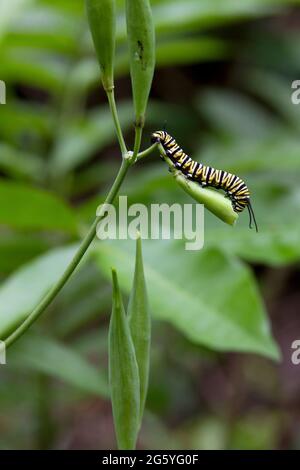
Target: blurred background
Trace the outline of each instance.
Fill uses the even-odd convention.
[[[291,364],[292,342],[300,338],[299,293],[300,225],[300,105],[291,104],[292,82],[300,78],[300,10],[295,0],[152,0],[157,36],[157,63],[142,148],[148,147],[150,133],[165,126],[195,160],[236,173],[248,182],[260,231],[249,230],[247,213],[241,215],[234,229],[205,212],[205,246],[201,252],[186,252],[182,242],[143,241],[145,265],[153,317],[152,361],[147,409],[138,445],[139,449],[291,449],[300,447],[300,366]],[[88,29],[82,0],[0,0],[0,79],[6,82],[6,105],[0,105],[0,321],[30,312],[64,268],[92,220],[117,171],[120,156],[105,96],[99,82],[99,71]],[[117,266],[125,296],[130,286],[134,262],[134,242],[98,242],[57,299],[39,321],[8,353],[7,365],[0,366],[0,449],[107,449],[116,447],[107,384],[107,333],[111,302],[109,266]],[[131,203],[192,202],[175,183],[156,153],[134,166],[121,190]],[[133,118],[123,5],[119,0],[116,72],[116,95],[122,124],[128,145],[133,145]]]

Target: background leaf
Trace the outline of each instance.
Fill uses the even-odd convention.
[[[109,392],[107,379],[103,373],[91,365],[86,360],[73,350],[65,345],[45,336],[30,333],[26,335],[17,343],[13,347],[8,354],[8,361],[12,367],[23,368],[44,373],[78,388],[86,393],[108,397]]]
[[[278,350],[270,335],[270,329],[261,300],[252,276],[246,266],[237,260],[228,258],[216,250],[208,250],[196,254],[192,252],[178,251],[172,243],[154,242],[149,241],[144,243],[144,260],[145,272],[148,283],[152,309],[156,318],[170,322],[192,340],[216,350],[230,350],[259,353],[275,359],[279,357]],[[121,286],[126,290],[130,289],[129,279],[132,270],[129,243],[116,242],[97,245],[95,255],[99,262],[99,267],[109,276],[109,267],[113,264],[118,267]],[[213,295],[218,291],[218,296]]]
[[[14,228],[29,229],[33,230],[44,229],[61,230],[75,235],[77,231],[77,226],[76,219],[70,208],[56,196],[48,192],[27,186],[1,180],[0,183],[0,223]]]
[[[63,272],[68,263],[70,262],[78,247],[77,245],[66,247],[58,248],[45,254],[19,269],[7,279],[5,283],[2,283],[0,290],[0,338],[3,340],[22,322],[38,303],[51,287]]]

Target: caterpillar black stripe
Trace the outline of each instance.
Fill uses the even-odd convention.
[[[166,154],[176,168],[180,170],[188,178],[199,183],[202,187],[209,186],[224,190],[230,199],[232,203],[233,210],[238,213],[243,211],[247,207],[249,215],[249,227],[252,228],[252,221],[253,221],[257,232],[258,229],[254,213],[250,200],[250,193],[248,187],[242,179],[235,175],[226,171],[213,168],[192,160],[179,146],[176,142],[174,138],[165,131],[157,131],[152,134],[152,143],[160,143],[163,147]]]

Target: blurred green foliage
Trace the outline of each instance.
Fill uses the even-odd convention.
[[[237,173],[248,182],[260,230],[259,234],[248,230],[246,214],[241,216],[235,228],[227,226],[209,214],[205,215],[205,247],[201,253],[187,253],[180,242],[143,242],[150,301],[154,319],[151,376],[146,418],[139,446],[146,448],[255,448],[298,447],[300,435],[292,413],[284,407],[299,391],[299,384],[291,391],[283,382],[289,375],[286,355],[290,338],[277,335],[283,349],[285,371],[267,359],[225,353],[229,351],[254,352],[273,359],[279,357],[277,342],[272,337],[264,301],[268,302],[270,313],[285,309],[287,294],[297,296],[291,279],[298,279],[300,211],[299,107],[291,104],[291,83],[300,73],[298,1],[270,0],[151,0],[157,35],[157,67],[147,118],[143,145],[148,146],[148,135],[167,121],[168,130],[196,160]],[[5,335],[18,325],[61,274],[109,188],[119,162],[113,123],[99,81],[99,70],[81,0],[2,0],[0,4],[0,79],[7,83],[7,104],[0,107],[0,328]],[[115,444],[106,422],[111,423],[111,411],[107,406],[107,336],[110,289],[107,277],[112,263],[119,269],[121,286],[127,293],[133,276],[133,242],[96,242],[88,258],[34,329],[8,352],[8,366],[1,366],[0,399],[1,448],[38,448],[42,446],[62,448],[112,448]],[[132,203],[190,202],[189,197],[177,188],[162,163],[154,156],[137,164],[121,189]],[[118,0],[118,24],[116,70],[116,87],[121,123],[129,143],[133,143],[133,118],[123,2]],[[286,319],[294,336],[300,327],[290,312]]]

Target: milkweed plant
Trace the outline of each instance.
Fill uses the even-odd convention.
[[[10,346],[26,332],[54,299],[66,283],[84,256],[95,237],[98,224],[105,217],[105,206],[114,202],[128,172],[133,165],[139,164],[141,160],[158,150],[168,163],[174,179],[183,190],[222,220],[231,225],[235,223],[237,216],[232,207],[230,200],[213,190],[201,187],[195,182],[187,180],[185,176],[174,167],[160,144],[154,143],[144,150],[140,150],[142,134],[145,123],[147,106],[155,68],[155,32],[151,9],[149,0],[125,0],[127,29],[127,38],[133,99],[135,136],[133,148],[128,150],[120,124],[115,96],[114,69],[116,34],[116,9],[115,0],[85,0],[88,21],[100,67],[101,82],[106,94],[120,149],[120,167],[99,213],[85,236],[72,260],[58,281],[24,321],[5,340],[6,349]],[[115,432],[119,449],[134,449],[142,421],[148,386],[151,331],[151,323],[144,272],[142,255],[141,236],[137,233],[136,248],[135,271],[127,311],[124,307],[116,270],[112,268],[112,311],[109,330],[109,376]]]

